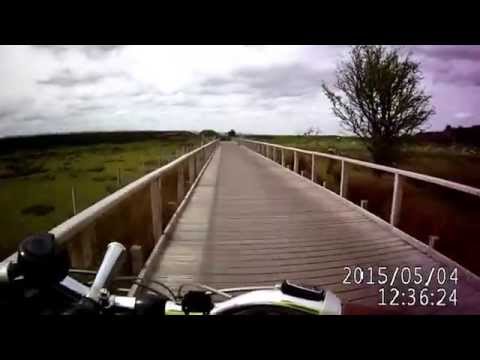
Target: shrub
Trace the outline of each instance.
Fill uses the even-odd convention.
[[[92,172],[101,172],[105,170],[105,167],[103,166],[99,166],[91,168],[90,168],[85,171]]]
[[[104,176],[93,177],[92,180],[95,181],[100,182],[109,181],[115,181],[116,179],[116,177],[115,176],[111,176],[106,175]]]
[[[27,215],[43,216],[54,211],[55,207],[51,205],[43,204],[37,204],[30,206],[21,210],[21,213]]]
[[[105,188],[106,192],[110,194],[115,192],[117,189],[116,185],[112,184],[109,184],[105,186]]]
[[[49,174],[39,177],[39,180],[53,181],[56,180],[56,176],[51,174]]]

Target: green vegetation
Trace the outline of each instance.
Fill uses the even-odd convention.
[[[86,134],[84,139],[79,135],[71,135],[76,146],[67,146],[68,135],[49,136],[49,140],[56,139],[60,141],[47,145],[42,137],[15,139],[0,140],[0,207],[1,211],[0,224],[2,235],[0,242],[0,258],[4,258],[15,250],[18,242],[27,235],[34,232],[47,231],[64,221],[73,215],[72,200],[72,186],[76,189],[77,211],[81,211],[119,188],[117,184],[117,176],[120,172],[121,186],[133,181],[150,171],[169,162],[178,156],[180,150],[200,145],[200,137],[185,133],[176,134],[148,133],[141,137],[136,133],[132,133],[132,137],[135,141],[128,142],[125,133],[121,136],[117,134],[109,138],[107,134]],[[15,142],[15,148],[7,147],[5,141],[10,145]],[[101,142],[92,145],[95,138]]]
[[[430,142],[421,142],[411,139],[403,145],[400,152],[401,157],[393,166],[399,168],[439,177],[476,187],[480,187],[480,148],[457,145],[446,146]],[[261,135],[248,137],[256,140],[274,143],[309,150],[335,154],[361,160],[373,162],[371,155],[359,138],[353,137],[327,136],[276,136]]]
[[[204,129],[206,130],[202,130],[199,134],[200,136],[209,137],[216,137],[220,135],[215,131],[210,129]]]

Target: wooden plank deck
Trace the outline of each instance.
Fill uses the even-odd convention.
[[[175,288],[184,283],[198,282],[219,288],[243,286],[268,285],[287,279],[323,286],[332,290],[343,300],[375,306],[380,300],[379,285],[361,284],[343,284],[346,274],[345,267],[373,268],[374,274],[379,266],[386,266],[390,281],[396,267],[409,267],[413,275],[415,266],[420,266],[423,277],[427,279],[431,269],[443,267],[450,273],[456,265],[426,252],[387,227],[381,225],[363,212],[343,201],[330,192],[242,146],[226,142],[221,144],[201,179],[168,242],[162,249],[149,278],[161,281]],[[400,307],[403,313],[480,313],[480,279],[459,267],[457,285],[450,282],[441,286],[432,281],[429,287],[433,291],[440,287],[449,290],[457,289],[457,306]],[[397,278],[393,286],[406,293],[413,284],[401,285]],[[420,291],[421,285],[413,285]]]

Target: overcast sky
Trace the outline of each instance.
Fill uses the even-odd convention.
[[[324,134],[342,133],[326,98],[321,91],[321,82],[332,82],[336,63],[343,58],[348,50],[347,46],[260,46],[256,45],[216,46],[125,46],[109,45],[81,46],[43,45],[25,46],[0,46],[0,136],[31,134],[107,130],[194,130],[211,129],[226,131],[232,128],[245,133],[297,134],[312,126],[318,127]],[[480,123],[480,46],[409,46],[416,59],[422,62],[425,90],[432,95],[437,114],[430,121],[430,130],[443,130],[446,124],[468,126]]]

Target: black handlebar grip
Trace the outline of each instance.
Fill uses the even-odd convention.
[[[101,307],[94,301],[88,298],[84,297],[76,303],[73,307],[63,313],[63,315],[96,315],[101,313]]]
[[[165,297],[155,294],[151,294],[147,293],[148,294],[144,294],[136,299],[135,308],[135,315],[143,315],[164,316],[165,314],[165,309],[166,303],[169,299]]]

